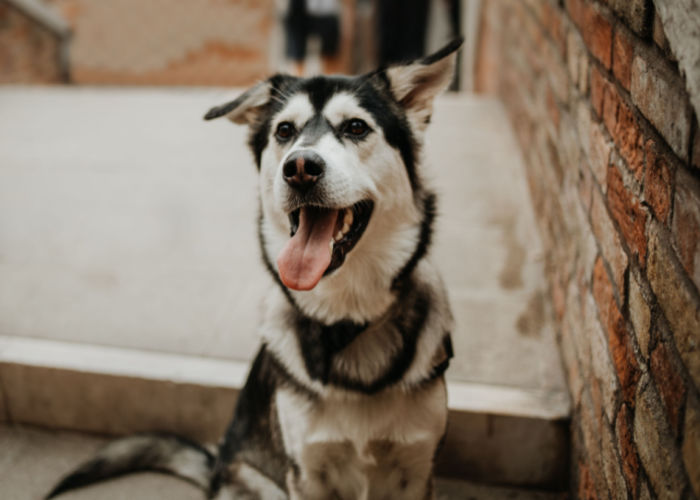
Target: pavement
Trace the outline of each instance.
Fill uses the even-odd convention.
[[[58,479],[89,458],[106,442],[105,438],[76,433],[49,431],[26,427],[14,427],[0,426],[0,482],[3,500],[39,500],[53,487]],[[65,494],[58,498],[68,500],[151,500],[158,498],[173,500],[203,500],[202,491],[189,483],[165,475],[153,473],[137,473]],[[438,500],[550,500],[563,499],[561,494],[485,485],[470,482],[439,479],[438,484]]]

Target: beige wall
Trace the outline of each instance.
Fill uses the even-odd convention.
[[[209,85],[233,86],[249,85],[269,73],[268,57],[270,37],[275,19],[273,0],[123,0],[115,1],[93,0],[50,0],[69,22],[74,31],[70,57],[72,81],[83,84]]]

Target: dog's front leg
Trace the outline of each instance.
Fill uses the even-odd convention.
[[[278,500],[283,500],[287,498],[284,488],[285,474],[289,463],[280,435],[276,412],[274,406],[275,394],[279,385],[279,369],[264,344],[255,358],[245,384],[239,393],[233,419],[219,446],[217,470],[212,487],[216,499],[225,500],[229,498],[235,499],[260,498]]]

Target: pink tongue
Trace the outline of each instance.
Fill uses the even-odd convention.
[[[334,210],[325,210],[305,207],[300,210],[299,228],[295,234],[284,247],[277,258],[277,263],[281,279],[286,287],[296,290],[310,290],[316,286],[331,262],[331,252],[329,246],[337,220],[338,212]]]

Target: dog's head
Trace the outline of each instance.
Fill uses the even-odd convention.
[[[322,76],[306,79],[283,75],[275,75],[251,88],[233,101],[211,109],[204,118],[209,119],[225,116],[236,123],[249,125],[250,143],[260,174],[263,251],[270,266],[287,288],[307,294],[294,294],[303,302],[313,302],[313,292],[327,296],[333,291],[352,302],[354,290],[366,294],[373,288],[389,288],[392,278],[410,258],[418,242],[425,191],[419,168],[423,135],[431,116],[433,100],[452,80],[460,40],[421,60],[380,70],[358,77]]]

